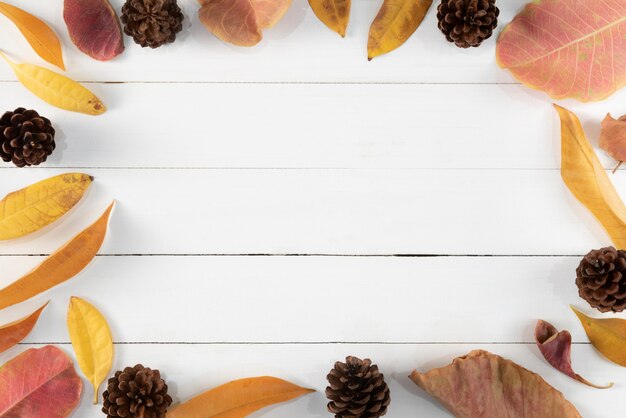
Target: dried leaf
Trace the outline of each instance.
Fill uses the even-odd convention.
[[[626,367],[626,320],[617,318],[605,319],[596,319],[587,316],[572,306],[571,308],[578,317],[581,322],[590,341],[598,351],[610,360],[622,366]]]
[[[0,310],[24,301],[61,283],[73,277],[83,270],[96,255],[102,244],[105,237],[110,213],[113,207],[113,202],[106,210],[99,219],[46,259],[32,271],[10,285],[0,290]]]
[[[74,368],[71,360],[64,352],[57,348],[49,345],[39,349],[29,349],[8,362],[0,368],[0,418],[61,418],[68,417],[77,406],[79,402],[82,389],[82,383]]]
[[[308,0],[310,6],[318,18],[329,28],[340,35],[341,37],[345,37],[346,30],[348,25],[351,5],[351,0]]]
[[[65,68],[63,60],[61,44],[57,36],[54,32],[45,22],[21,9],[6,3],[0,1],[0,12],[8,18],[15,24],[37,54],[46,61],[64,70]]]
[[[1,51],[0,54],[11,67],[15,73],[18,79],[26,88],[43,100],[52,105],[63,109],[93,115],[98,115],[104,113],[106,109],[102,102],[90,91],[73,80],[42,67],[31,64],[17,64],[9,60]]]
[[[122,53],[124,49],[122,30],[118,16],[108,0],[64,0],[63,16],[72,42],[85,54],[97,60],[104,61],[110,60]]]
[[[420,25],[432,3],[432,0],[385,0],[370,28],[368,42],[368,60],[394,50],[406,42]]]
[[[587,207],[603,226],[615,244],[619,248],[626,248],[626,208],[608,177],[604,169],[588,141],[578,118],[573,113],[562,107],[555,105],[561,120],[561,175],[565,183],[574,196]]]
[[[113,345],[111,333],[105,318],[93,305],[77,297],[71,297],[68,311],[67,324],[71,342],[75,352],[78,364],[86,378],[92,383],[94,390],[94,404],[98,404],[98,395],[99,387],[108,374],[112,366],[113,356]]]
[[[574,406],[564,398],[563,394],[552,387],[538,375],[506,359],[482,350],[476,350],[463,357],[456,358],[451,365],[422,374],[414,370],[410,376],[411,380],[441,403],[457,418],[496,417],[557,418],[582,418]]]
[[[206,28],[221,40],[240,46],[254,46],[262,40],[262,30],[273,26],[284,16],[291,4],[291,0],[198,0],[201,6],[199,13],[199,18]]]
[[[565,330],[559,332],[553,325],[543,320],[539,320],[535,329],[535,337],[536,343],[540,351],[548,363],[561,372],[570,377],[582,383],[595,388],[604,389],[612,387],[613,382],[606,386],[599,386],[591,383],[573,371],[571,364],[571,347],[572,341],[571,334]]]
[[[617,120],[613,119],[609,113],[602,122],[601,134],[599,144],[601,148],[618,161],[622,161],[626,160],[626,115],[624,115]]]
[[[297,397],[313,392],[314,390],[303,388],[286,381],[273,377],[258,377],[238,380],[226,384],[205,392],[167,412],[167,418],[241,418],[270,405],[288,401]]]
[[[0,353],[5,351],[14,346],[25,338],[33,329],[42,311],[48,304],[48,302],[31,314],[23,318],[0,327]]]
[[[6,240],[21,237],[39,230],[57,220],[75,206],[81,199],[93,181],[93,177],[80,173],[68,173],[49,178],[7,195],[4,199],[0,200],[0,240]]]
[[[502,32],[497,42],[496,57],[500,67],[507,69],[520,81],[530,87],[541,90],[558,99],[571,97],[583,101],[595,101],[604,99],[626,84],[626,36],[626,2],[622,0],[536,0],[528,4]]]

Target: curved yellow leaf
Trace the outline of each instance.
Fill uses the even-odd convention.
[[[80,173],[68,173],[52,177],[29,186],[23,189],[8,194],[4,199],[0,200],[0,240],[6,240],[21,237],[36,231],[56,221],[79,202],[93,181],[93,177]]]
[[[588,141],[578,118],[570,111],[558,105],[554,105],[559,114],[561,121],[561,175],[565,183],[574,196],[587,207],[603,226],[616,246],[621,249],[626,248],[626,207],[622,201]]]
[[[61,44],[57,36],[54,32],[48,25],[38,18],[28,13],[21,9],[6,3],[0,1],[0,12],[8,18],[15,24],[37,54],[46,61],[64,70],[65,70],[62,54]]]
[[[67,110],[93,115],[98,115],[104,113],[106,109],[103,103],[90,91],[78,83],[69,78],[42,67],[31,64],[17,64],[8,59],[2,52],[0,54],[11,67],[15,73],[20,82],[33,93],[48,103],[57,107]]]
[[[48,304],[47,302],[37,310],[29,315],[25,317],[0,327],[0,353],[4,352],[21,341],[31,332],[37,321],[41,313]]]
[[[617,318],[603,319],[597,319],[589,317],[578,310],[571,305],[571,308],[577,316],[581,322],[590,341],[597,350],[610,360],[622,366],[626,367],[626,320]]]
[[[351,0],[308,0],[310,6],[317,17],[329,28],[340,35],[341,37],[345,37],[346,30],[348,25],[351,5]]]
[[[98,389],[108,374],[112,366],[113,356],[113,345],[111,333],[105,318],[94,306],[84,300],[77,297],[71,297],[68,310],[67,323],[70,339],[76,355],[78,364],[85,377],[92,383],[94,390],[94,404],[98,404]]]
[[[61,283],[73,277],[83,270],[96,255],[104,240],[108,224],[108,219],[114,204],[113,202],[100,217],[97,221],[76,236],[64,246],[51,255],[32,271],[8,286],[0,290],[0,310],[24,301]]]
[[[368,43],[368,60],[394,50],[403,44],[414,33],[421,23],[432,3],[432,0],[385,0],[370,28]]]
[[[304,388],[278,378],[265,376],[238,380],[223,385],[203,393],[167,412],[167,418],[241,418],[267,406],[278,403],[285,402],[300,396],[313,392],[314,390]]]

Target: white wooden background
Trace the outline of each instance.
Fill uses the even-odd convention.
[[[317,21],[305,0],[296,0],[283,21],[254,49],[235,48],[218,41],[199,24],[195,0],[178,0],[186,15],[185,29],[175,44],[155,50],[143,50],[126,37],[127,52],[108,64],[90,60],[71,44],[62,19],[62,0],[21,0],[18,5],[48,20],[62,38],[68,75],[87,84],[110,108],[103,116],[91,117],[55,109],[25,91],[5,64],[0,65],[0,112],[20,106],[37,108],[56,123],[58,148],[44,168],[18,169],[1,165],[0,195],[53,175],[73,170],[94,174],[96,181],[82,203],[66,218],[36,235],[0,245],[0,286],[10,283],[91,222],[114,197],[118,202],[102,253],[79,277],[37,298],[0,313],[0,323],[11,321],[33,310],[47,299],[53,300],[26,343],[0,355],[2,363],[27,348],[55,342],[71,354],[65,319],[69,295],[81,296],[97,305],[108,319],[116,341],[115,369],[140,362],[163,371],[177,402],[238,377],[276,375],[320,392],[261,412],[253,417],[328,417],[323,392],[331,364],[347,355],[371,357],[385,373],[393,393],[388,418],[451,416],[406,379],[410,371],[447,365],[452,358],[479,347],[503,355],[538,373],[566,395],[585,417],[623,417],[626,380],[624,369],[605,361],[590,345],[568,304],[593,312],[578,297],[573,277],[580,257],[591,249],[611,244],[606,234],[565,188],[559,176],[559,123],[548,96],[521,86],[495,64],[495,38],[479,49],[461,50],[446,42],[437,29],[434,6],[415,35],[399,50],[368,63],[366,56],[367,31],[381,1],[361,0],[354,3],[347,39],[341,39]],[[616,382],[615,388],[603,391],[588,388],[554,371],[543,361],[533,343],[533,326],[539,317],[573,333],[575,369],[595,383]],[[579,114],[592,141],[597,142],[600,121],[609,110],[616,116],[626,113],[626,89],[600,104],[561,103]],[[43,64],[8,20],[1,18],[0,47],[18,60]],[[524,0],[499,1],[502,28],[524,4]],[[92,404],[87,385],[77,417],[100,416]],[[626,175],[620,172],[611,178],[626,197]],[[608,169],[615,163],[599,152]],[[118,11],[124,1],[113,0]]]

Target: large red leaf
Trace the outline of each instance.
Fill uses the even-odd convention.
[[[592,101],[604,99],[626,84],[626,0],[537,0],[528,4],[502,32],[498,40],[496,54],[499,65],[509,70],[515,77],[528,86],[544,91],[554,98],[572,97],[582,101]]]
[[[67,417],[78,405],[82,389],[82,383],[74,368],[71,359],[61,350],[53,346],[46,346],[39,349],[29,349],[8,362],[0,368],[0,418],[60,418]]]
[[[108,61],[122,53],[124,49],[122,31],[118,16],[108,0],[64,0],[64,17],[72,42],[84,53],[97,60]]]

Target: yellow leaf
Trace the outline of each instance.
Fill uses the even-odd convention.
[[[4,352],[21,341],[31,332],[37,321],[41,313],[48,304],[47,302],[37,310],[29,315],[23,318],[0,327],[0,353]]]
[[[114,204],[112,203],[95,223],[84,230],[46,259],[32,271],[0,291],[0,310],[24,301],[61,283],[73,277],[83,270],[96,255],[105,238],[109,216]]]
[[[385,0],[379,11],[370,28],[368,43],[368,60],[394,50],[400,46],[414,33],[421,23],[432,3],[432,0]]]
[[[100,99],[87,89],[69,78],[42,67],[31,64],[17,64],[11,61],[2,53],[0,54],[11,67],[15,73],[20,82],[33,93],[48,103],[57,107],[67,110],[93,115],[98,115],[103,113],[107,110]]]
[[[77,204],[81,199],[93,180],[90,175],[78,173],[68,173],[49,178],[7,195],[4,199],[0,200],[0,240],[6,240],[21,237],[36,231],[52,223],[57,220]]]
[[[64,70],[65,69],[60,41],[54,32],[48,25],[38,18],[28,13],[21,9],[6,3],[0,1],[0,12],[8,18],[15,24],[38,55],[46,61]]]
[[[586,137],[580,122],[576,115],[564,108],[554,105],[559,114],[561,121],[561,175],[568,188],[579,201],[588,208],[603,226],[617,247],[621,249],[626,248],[626,207],[619,196]]]
[[[67,324],[71,342],[76,354],[78,364],[84,375],[92,384],[94,388],[94,404],[98,404],[98,392],[100,384],[104,381],[112,366],[113,356],[113,345],[111,333],[105,318],[93,305],[77,297],[71,297],[68,311]]]
[[[351,0],[308,0],[309,3],[316,16],[329,28],[340,35],[340,36],[344,38],[349,20]]]
[[[626,320],[617,318],[603,319],[590,318],[572,306],[570,306],[581,322],[590,341],[597,350],[610,360],[622,366],[626,367]]]
[[[254,412],[265,407],[276,403],[285,402],[300,396],[313,392],[315,390],[303,388],[281,379],[267,376],[237,380],[223,385],[203,393],[167,412],[167,418],[240,418],[245,417]]]

